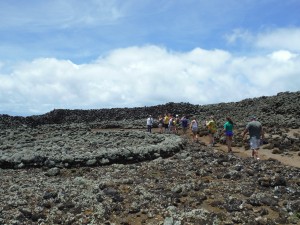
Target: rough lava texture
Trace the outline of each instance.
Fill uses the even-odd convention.
[[[8,129],[0,133],[2,144],[2,150],[0,153],[0,168],[6,169],[11,168],[50,167],[63,167],[68,168],[72,167],[93,166],[98,166],[116,163],[130,163],[154,159],[160,157],[165,157],[170,156],[184,148],[185,141],[178,136],[174,135],[151,134],[139,131],[92,131],[89,126],[81,124],[74,124],[70,125],[44,125],[37,128],[26,129],[22,128]]]
[[[0,198],[0,224],[145,224],[177,225],[182,224],[216,224],[220,225],[241,224],[265,225],[280,224],[300,224],[300,167],[285,166],[275,159],[263,160],[255,160],[251,158],[241,158],[233,154],[228,154],[203,144],[191,142],[188,136],[152,133],[145,132],[145,119],[149,113],[155,117],[166,112],[196,116],[200,120],[204,120],[212,113],[217,119],[221,131],[225,115],[230,115],[236,123],[235,145],[242,145],[241,133],[250,115],[255,114],[263,124],[268,134],[264,148],[277,149],[279,153],[299,152],[299,139],[300,99],[300,92],[291,93],[287,92],[274,96],[249,99],[234,103],[224,103],[202,106],[185,103],[172,103],[151,107],[91,110],[56,110],[40,116],[22,117],[0,116],[0,175],[1,179]],[[205,136],[208,132],[202,127],[198,133]],[[222,138],[218,136],[217,141],[222,142]]]

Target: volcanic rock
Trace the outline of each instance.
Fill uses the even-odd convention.
[[[0,199],[0,224],[156,224],[221,224],[300,224],[300,167],[285,166],[275,159],[257,160],[250,157],[246,158],[220,151],[215,147],[208,147],[204,142],[193,142],[188,135],[161,133],[147,133],[145,124],[148,113],[156,117],[166,112],[197,117],[202,122],[212,113],[217,119],[219,131],[216,141],[218,145],[222,144],[221,134],[225,115],[231,115],[235,123],[234,146],[244,146],[241,134],[250,116],[255,113],[264,126],[267,136],[263,146],[271,152],[275,149],[281,154],[289,155],[299,151],[300,99],[300,92],[285,92],[274,96],[249,99],[233,103],[224,103],[201,106],[187,103],[171,103],[150,107],[89,110],[67,110],[57,109],[43,115],[26,117],[13,117],[6,115],[0,115],[0,174],[1,178]],[[207,131],[201,126],[199,133],[205,137]]]

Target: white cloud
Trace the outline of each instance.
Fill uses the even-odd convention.
[[[189,102],[195,104],[205,104],[221,102],[236,101],[246,98],[264,95],[272,95],[282,91],[298,91],[300,86],[300,59],[299,55],[286,51],[273,52],[272,54],[253,57],[235,57],[228,52],[220,50],[206,50],[197,48],[189,52],[171,52],[162,47],[150,45],[148,46],[117,49],[105,56],[100,57],[92,63],[77,65],[70,61],[51,58],[42,58],[29,62],[15,65],[10,73],[5,73],[5,64],[0,67],[0,112],[7,112],[20,113],[28,115],[45,113],[55,108],[85,109],[115,107],[136,107],[150,105],[164,104],[171,101],[176,102]]]
[[[271,49],[276,49],[278,50],[283,49],[291,51],[300,51],[300,41],[299,43],[300,37],[300,28],[281,28],[279,29],[271,30],[271,31],[264,33],[258,35],[255,44],[257,47]]]
[[[247,83],[247,87],[243,90],[251,94],[257,96],[274,94],[283,91],[295,91],[299,90],[300,84],[300,67],[299,63],[300,59],[299,55],[286,51],[277,51],[265,56],[260,56],[244,58],[241,63],[235,65],[234,69],[239,71],[243,71],[242,79]]]
[[[297,57],[297,54],[294,54],[288,51],[284,50],[280,50],[280,51],[273,52],[273,53],[269,55],[271,59],[277,60],[278,61],[285,62],[291,60],[293,58]]]
[[[225,35],[225,38],[229,44],[236,44],[240,41],[254,47],[261,49],[265,49],[275,51],[283,50],[300,52],[300,28],[296,27],[291,28],[283,28],[271,29],[263,31],[257,34],[254,34],[247,30],[243,29],[235,29],[229,34]]]

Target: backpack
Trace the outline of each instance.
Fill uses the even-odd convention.
[[[179,120],[180,119],[177,118],[173,119],[173,123],[175,127],[176,126],[179,124]]]
[[[168,124],[169,122],[169,117],[167,116],[165,116],[163,120],[164,122],[164,124]]]
[[[187,127],[188,125],[188,121],[185,117],[183,120],[182,118],[182,127]]]
[[[192,131],[198,131],[198,122],[195,120],[193,120],[192,123]]]
[[[211,120],[207,123],[208,130],[212,133],[215,133],[217,131],[217,127],[215,121]]]

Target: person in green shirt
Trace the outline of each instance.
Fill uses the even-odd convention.
[[[226,138],[226,143],[228,148],[228,152],[232,152],[232,143],[233,133],[234,135],[233,130],[233,122],[231,118],[229,117],[226,118],[226,123],[224,125],[224,131]]]

